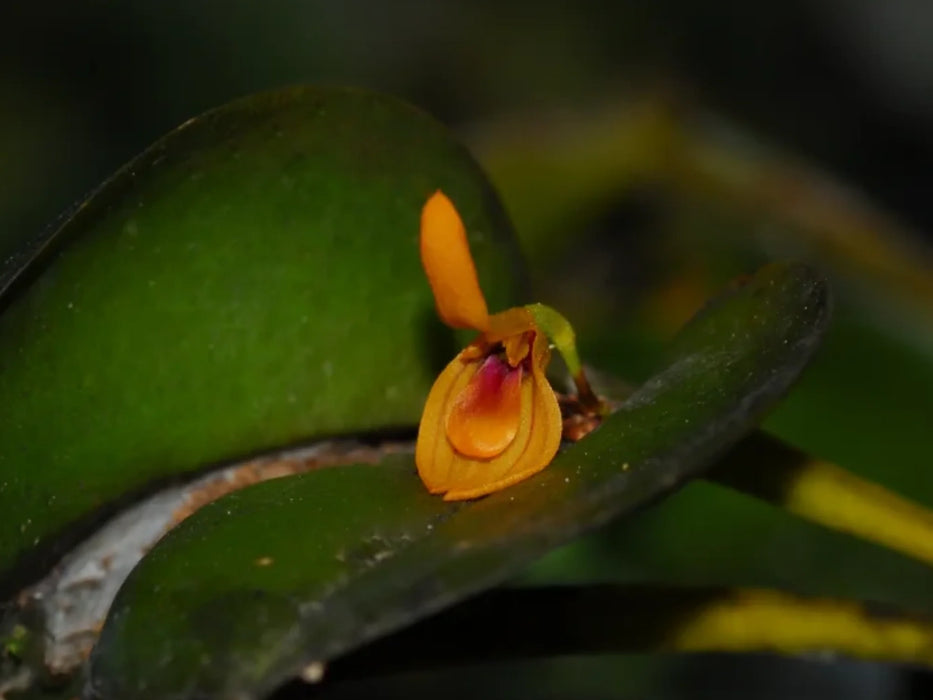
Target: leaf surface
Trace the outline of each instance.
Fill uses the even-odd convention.
[[[348,89],[293,88],[246,98],[197,117],[166,136],[108,180],[22,262],[17,257],[0,271],[0,494],[0,595],[14,593],[19,583],[6,575],[26,552],[47,565],[68,546],[55,536],[80,534],[74,523],[86,521],[100,507],[134,494],[156,480],[317,437],[415,424],[435,373],[456,351],[455,339],[435,320],[433,300],[417,255],[420,208],[430,194],[443,187],[464,218],[484,291],[496,310],[513,303],[517,253],[509,223],[478,166],[440,123],[394,98]]]
[[[464,504],[447,504],[426,494],[407,456],[380,465],[341,467],[268,482],[236,492],[200,510],[160,542],[131,575],[114,604],[90,663],[89,696],[107,698],[261,697],[312,663],[328,660],[506,579],[552,548],[650,502],[689,479],[753,427],[790,386],[817,346],[829,316],[826,284],[808,268],[797,265],[772,265],[706,308],[678,337],[670,365],[638,389],[597,431],[562,452],[544,472],[507,490]]]

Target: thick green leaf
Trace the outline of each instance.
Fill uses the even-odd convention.
[[[0,275],[0,492],[0,588],[10,592],[16,582],[5,578],[16,559],[100,506],[161,477],[316,436],[415,424],[436,370],[456,351],[453,339],[435,319],[431,294],[419,265],[417,242],[420,207],[438,187],[453,197],[466,222],[483,285],[493,310],[509,305],[518,267],[510,226],[479,168],[438,122],[392,98],[344,89],[292,89],[244,99],[199,117],[163,138],[102,186],[22,264],[10,262]]]
[[[708,308],[681,334],[672,363],[638,390],[600,429],[559,455],[550,467],[534,478],[486,498],[465,504],[447,504],[425,493],[409,461],[325,470],[269,482],[237,492],[202,509],[162,540],[131,575],[114,604],[92,658],[89,689],[96,698],[259,697],[312,662],[326,660],[503,580],[549,549],[663,494],[694,474],[751,428],[791,384],[816,347],[828,317],[826,285],[806,267],[777,265],[766,268],[745,285]]]

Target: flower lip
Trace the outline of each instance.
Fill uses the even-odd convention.
[[[452,446],[460,455],[478,459],[489,459],[502,453],[515,439],[521,418],[521,388],[523,373],[522,364],[515,367],[494,352],[480,362],[468,384],[455,397],[447,413],[445,429],[446,435]]]

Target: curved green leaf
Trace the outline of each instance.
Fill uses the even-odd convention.
[[[503,580],[549,549],[663,494],[694,474],[749,430],[792,383],[818,343],[828,316],[827,287],[809,268],[776,264],[763,270],[749,282],[709,307],[681,334],[672,363],[638,390],[596,431],[558,456],[546,471],[509,489],[467,504],[447,504],[425,493],[408,458],[377,466],[341,467],[273,481],[236,492],[202,509],[162,540],[130,576],[114,604],[91,661],[89,695],[104,698],[260,697],[312,662],[325,661]]]
[[[318,436],[415,424],[435,372],[456,351],[452,339],[435,319],[431,294],[420,267],[417,244],[420,208],[432,191],[442,187],[455,201],[466,222],[484,289],[494,310],[513,301],[517,251],[508,222],[479,168],[443,127],[424,114],[392,98],[354,90],[296,88],[243,99],[194,119],[156,143],[102,186],[21,265],[14,261],[0,275],[0,496],[0,588],[11,593],[17,582],[4,580],[15,560],[96,508],[167,475]]]

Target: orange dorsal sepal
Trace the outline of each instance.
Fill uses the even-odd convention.
[[[438,314],[447,325],[456,328],[470,328],[483,331],[488,327],[489,315],[485,299],[479,285],[475,264],[471,255],[464,225],[454,205],[444,193],[438,190],[426,202],[421,213],[420,250],[422,263],[434,296]]]

